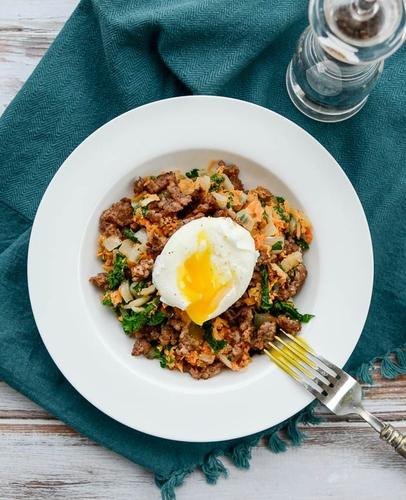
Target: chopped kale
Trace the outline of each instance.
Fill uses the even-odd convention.
[[[265,265],[262,265],[260,269],[261,277],[262,292],[261,297],[261,306],[260,308],[262,312],[268,312],[275,316],[278,316],[282,314],[286,315],[292,319],[297,319],[303,323],[307,323],[315,316],[310,314],[301,314],[295,307],[292,302],[282,301],[275,301],[270,304],[269,297],[269,278],[268,271]]]
[[[224,176],[218,174],[214,174],[210,176],[211,185],[209,190],[212,191],[218,191],[221,185],[224,180]]]
[[[276,316],[284,314],[292,319],[297,319],[303,323],[307,323],[315,316],[310,314],[301,314],[295,307],[292,303],[284,301],[274,301],[271,305],[270,312]]]
[[[158,349],[158,347],[154,347],[153,350],[152,355],[152,359],[159,359],[161,368],[165,368],[167,365],[167,361],[164,352]]]
[[[309,249],[309,245],[305,240],[301,239],[297,239],[296,242],[301,249],[304,250],[305,250]]]
[[[204,337],[207,342],[215,354],[216,354],[228,344],[225,340],[217,340],[213,337],[212,332],[212,326],[211,321],[205,321],[207,322],[203,323]]]
[[[122,326],[124,331],[128,336],[140,330],[143,326],[148,325],[153,326],[164,323],[162,322],[166,320],[166,315],[157,310],[159,299],[155,298],[146,305],[143,310],[138,312],[130,311],[123,315],[122,320]]]
[[[130,312],[124,315],[121,322],[122,323],[122,327],[126,335],[130,335],[140,330],[147,322],[148,318],[144,311],[140,312]]]
[[[149,207],[145,206],[141,208],[141,212],[144,217],[147,215],[148,212],[148,208]]]
[[[263,217],[266,222],[270,221],[269,220],[269,216],[268,214],[264,209],[263,213]]]
[[[146,314],[148,318],[151,317],[152,314],[155,313],[158,307],[160,301],[158,297],[156,297],[147,303],[144,309],[144,313]]]
[[[124,237],[136,243],[140,243],[138,239],[136,238],[135,233],[131,228],[124,228],[123,233]]]
[[[127,267],[126,257],[122,253],[117,253],[114,262],[113,266],[113,270],[109,272],[108,278],[109,280],[109,290],[113,290],[117,289],[123,280],[125,276],[124,275],[124,271]]]
[[[148,319],[147,324],[150,326],[155,326],[163,324],[168,319],[166,315],[161,311],[157,311]]]
[[[270,302],[269,301],[269,276],[267,268],[264,264],[260,267],[261,281],[261,310],[264,311],[269,311],[271,306]]]
[[[199,169],[195,168],[184,174],[190,179],[194,179],[198,177],[199,177]]]
[[[280,204],[284,203],[285,199],[283,197],[277,196],[276,195],[276,199],[278,203],[279,204]]]
[[[135,282],[133,282],[130,287],[130,288],[133,293],[138,294],[140,293],[142,289],[146,288],[147,284],[146,281],[142,280],[141,281]]]
[[[282,250],[283,244],[281,240],[280,240],[276,242],[272,245],[271,249],[276,251],[278,250]]]

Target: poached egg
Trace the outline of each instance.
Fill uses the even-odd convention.
[[[259,253],[255,250],[255,243],[250,233],[228,217],[205,217],[189,222],[176,231],[169,239],[154,265],[152,277],[153,283],[160,294],[161,301],[166,304],[186,311],[192,321],[200,325],[224,312],[243,295],[250,282]]]

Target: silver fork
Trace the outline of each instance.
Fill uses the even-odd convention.
[[[332,412],[338,415],[358,414],[374,429],[379,433],[381,439],[388,443],[402,456],[406,459],[406,436],[387,422],[383,422],[364,408],[362,404],[362,388],[356,380],[341,369],[321,356],[316,354],[303,339],[295,337],[280,329],[280,334],[276,335],[273,342],[268,342],[268,348],[263,351],[280,367],[300,383]]]

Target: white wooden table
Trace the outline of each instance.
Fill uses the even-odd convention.
[[[217,499],[244,500],[248,498],[286,500],[300,499],[361,500],[406,500],[406,462],[381,443],[374,432],[357,418],[343,419],[327,415],[326,423],[307,430],[309,439],[303,446],[275,456],[262,446],[254,450],[250,471],[240,471],[231,466],[229,480],[220,480],[216,487],[207,485],[203,476],[196,471],[177,492],[179,500],[192,498],[202,500],[211,496]],[[150,473],[81,436],[0,381],[0,500],[33,499],[132,499],[139,500],[158,499],[159,495]],[[76,5],[77,0],[0,0],[0,114],[15,95],[34,68]],[[375,387],[366,389],[366,407],[379,416],[406,430],[406,375],[393,382],[377,380]]]

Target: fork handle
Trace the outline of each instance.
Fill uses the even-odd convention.
[[[383,429],[380,432],[380,438],[390,444],[402,457],[406,458],[406,435],[401,432],[385,421]]]
[[[362,405],[358,407],[356,412],[373,428],[379,433],[381,439],[385,441],[391,445],[402,457],[406,458],[406,435],[401,432],[395,428],[390,424],[381,420],[374,415],[369,412]]]

